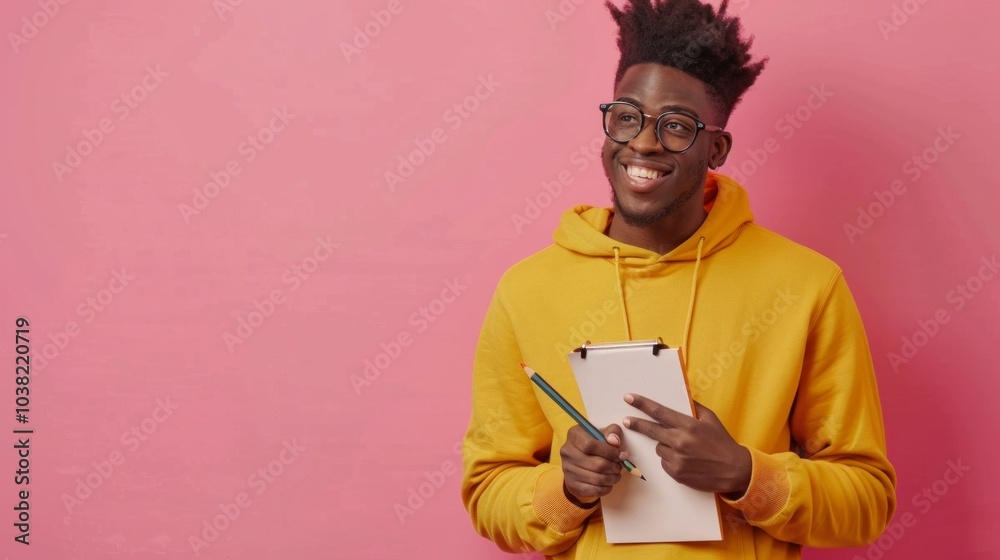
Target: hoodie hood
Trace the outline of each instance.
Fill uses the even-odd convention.
[[[705,187],[705,206],[709,215],[693,235],[667,254],[660,255],[653,251],[622,243],[609,237],[604,233],[613,214],[612,209],[579,205],[565,212],[554,235],[555,244],[576,253],[593,257],[614,259],[615,282],[622,313],[625,340],[632,340],[622,270],[629,267],[645,267],[659,263],[694,261],[681,353],[683,361],[688,346],[691,323],[694,316],[701,259],[723,249],[735,240],[744,226],[753,220],[746,191],[732,179],[723,175],[708,173]]]
[[[623,266],[647,266],[656,262],[697,261],[699,246],[701,242],[701,256],[705,257],[731,244],[736,239],[744,224],[754,221],[746,191],[732,179],[723,175],[709,173],[706,180],[706,207],[712,207],[705,221],[692,236],[667,254],[660,255],[650,250],[622,243],[609,237],[604,233],[613,214],[613,209],[580,205],[572,208],[564,213],[554,234],[554,242],[561,247],[580,254],[595,257],[614,258],[616,246]]]

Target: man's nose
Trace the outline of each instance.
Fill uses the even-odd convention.
[[[646,121],[645,125],[638,135],[629,142],[629,147],[639,153],[648,154],[659,153],[665,150],[655,133],[655,122]]]

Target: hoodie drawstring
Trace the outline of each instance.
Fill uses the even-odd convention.
[[[692,279],[689,303],[682,340],[682,355],[686,362],[686,356],[689,344],[690,329],[693,317],[693,311],[696,298],[697,288],[697,280],[705,237],[701,236],[699,240],[697,248],[696,259]],[[613,248],[617,283],[616,284],[620,301],[625,330],[626,340],[631,340],[630,330],[626,306],[625,303],[620,263],[620,250],[617,246]]]
[[[615,266],[617,282],[616,283],[620,300],[621,309],[624,322],[626,340],[631,340],[630,330],[629,325],[622,284],[619,255],[620,251],[619,247],[615,246],[613,249],[615,261]]]
[[[702,248],[705,237],[701,236],[698,243],[696,260],[692,278],[691,291],[689,304],[682,341],[682,350],[681,354],[686,364],[689,342],[690,328],[693,316],[693,310],[696,297],[697,287],[697,281],[700,262],[702,254]]]

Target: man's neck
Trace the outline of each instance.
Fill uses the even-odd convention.
[[[606,233],[610,238],[623,243],[649,250],[661,255],[667,254],[692,236],[706,219],[708,214],[702,207],[697,212],[684,214],[679,212],[657,224],[645,227],[628,224],[619,216],[612,216],[611,223]]]

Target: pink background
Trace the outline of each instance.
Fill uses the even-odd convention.
[[[561,211],[577,203],[609,205],[604,173],[587,144],[601,136],[597,104],[610,99],[616,54],[613,24],[600,2],[562,0],[563,19],[548,21],[560,2],[279,2],[208,0],[151,4],[117,0],[3,3],[0,19],[3,82],[0,229],[0,353],[6,374],[0,392],[0,550],[6,558],[195,558],[191,537],[204,538],[201,558],[506,558],[473,531],[459,498],[458,444],[468,420],[472,354],[484,311],[498,277],[509,265],[548,244]],[[893,1],[799,2],[744,0],[731,4],[772,62],[729,123],[737,144],[723,172],[744,177],[758,222],[833,258],[843,267],[867,325],[882,392],[890,455],[899,472],[899,511],[916,523],[875,550],[808,551],[807,558],[995,558],[1000,549],[995,357],[1000,279],[970,280],[1000,249],[994,160],[998,46],[995,3],[897,2],[897,30],[879,29],[895,13]],[[31,426],[31,547],[14,543],[14,428]],[[32,357],[30,422],[20,426],[14,420],[14,321],[30,318]],[[888,357],[937,313],[948,322],[931,327],[911,360],[893,367]],[[418,147],[435,146],[401,183],[384,178]],[[228,166],[239,170],[224,188],[201,191]],[[944,481],[949,461],[970,467],[953,485]],[[896,182],[899,192],[887,209],[873,195]],[[542,186],[561,177],[565,185],[552,200]],[[368,359],[384,367],[358,386]],[[941,126],[959,136],[932,149]],[[960,284],[970,285],[971,302],[948,294]],[[808,108],[813,86],[833,94]],[[80,146],[85,154],[69,168],[66,151]],[[926,505],[918,498],[925,487],[942,495]],[[917,177],[910,159],[933,161]],[[790,130],[786,114],[798,112],[804,123]],[[543,206],[525,214],[526,198]],[[243,143],[258,134],[260,150]],[[512,214],[529,217],[516,228]],[[271,117],[286,108],[286,123]]]

